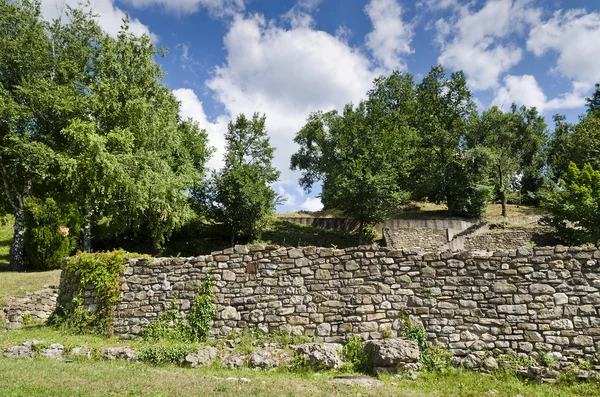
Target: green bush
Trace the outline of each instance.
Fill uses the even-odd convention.
[[[423,366],[423,369],[434,372],[445,372],[449,367],[452,354],[445,349],[441,347],[434,345],[427,341],[427,331],[421,326],[413,326],[407,318],[403,316],[402,320],[403,324],[403,335],[407,338],[417,343],[420,354],[420,361]]]
[[[134,257],[143,257],[143,255],[127,252],[123,250],[116,250],[111,252],[101,253],[79,253],[73,257],[67,258],[65,270],[67,278],[76,276],[78,287],[77,296],[70,307],[58,307],[48,321],[51,324],[58,326],[66,326],[79,331],[92,330],[102,333],[111,332],[114,319],[114,308],[120,301],[121,286],[120,279],[125,269],[125,260]],[[89,285],[93,285],[94,293],[98,306],[97,310],[93,312],[83,305],[83,289]]]
[[[546,205],[552,213],[553,217],[544,219],[546,222],[555,227],[558,237],[565,242],[570,244],[597,243],[600,239],[600,170],[594,170],[590,164],[587,164],[580,170],[572,161],[561,182],[562,188],[550,196]]]
[[[350,363],[351,369],[356,372],[369,372],[371,369],[371,364],[367,352],[365,351],[363,342],[357,336],[353,336],[348,339],[346,343],[343,347],[343,353],[346,361]]]
[[[26,229],[25,233],[24,264],[25,268],[31,270],[47,270],[60,268],[64,259],[70,255],[76,247],[79,235],[80,221],[77,209],[69,205],[60,207],[52,198],[44,200],[31,197],[26,200],[25,223]]]
[[[139,360],[152,365],[177,364],[182,364],[184,361],[187,355],[195,352],[199,349],[198,345],[186,343],[177,343],[173,344],[146,344],[141,349],[138,356]]]

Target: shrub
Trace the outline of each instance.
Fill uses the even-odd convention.
[[[561,182],[562,188],[550,196],[546,205],[553,214],[553,218],[545,218],[546,222],[555,227],[558,237],[565,242],[570,244],[595,243],[600,239],[600,170],[594,170],[590,164],[587,164],[580,170],[572,161]]]
[[[141,257],[142,255],[127,252],[123,250],[116,250],[111,252],[101,253],[79,253],[73,257],[67,258],[65,270],[67,278],[76,277],[79,288],[77,296],[69,307],[58,307],[49,320],[49,324],[64,325],[79,331],[94,330],[102,333],[111,331],[114,318],[113,312],[115,307],[120,301],[120,295],[121,289],[120,278],[125,268],[125,260],[132,257]],[[83,306],[83,290],[87,285],[92,285],[98,308],[93,313]]]
[[[184,361],[186,356],[198,350],[199,346],[187,343],[176,343],[174,344],[146,344],[141,349],[138,356],[139,360],[153,365],[176,364],[182,364]]]
[[[208,273],[196,295],[194,303],[190,309],[187,319],[176,317],[179,311],[177,307],[177,295],[173,298],[170,308],[166,310],[155,320],[150,323],[146,328],[142,330],[142,335],[144,339],[166,339],[178,341],[204,342],[208,337],[216,311],[214,300],[213,284]]]
[[[25,269],[34,270],[47,270],[60,268],[64,259],[70,255],[77,245],[80,226],[80,221],[77,210],[72,206],[60,206],[51,198],[44,200],[33,197],[29,197],[26,202],[24,262]]]
[[[368,355],[365,351],[363,342],[357,336],[353,336],[349,338],[343,348],[343,353],[346,361],[350,362],[351,369],[357,372],[369,372],[371,368]]]
[[[450,365],[452,354],[442,347],[434,345],[427,341],[427,331],[421,326],[413,326],[407,318],[403,316],[402,320],[403,324],[403,335],[407,338],[417,343],[420,354],[420,361],[425,370],[435,372],[445,372]]]

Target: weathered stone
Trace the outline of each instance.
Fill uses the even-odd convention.
[[[593,338],[591,336],[579,335],[575,337],[574,337],[572,343],[576,346],[586,347],[587,346],[593,346],[594,344]]]
[[[185,358],[184,364],[194,367],[201,366],[206,366],[210,365],[217,359],[218,353],[218,349],[211,347],[207,348],[201,349],[194,353],[188,354]]]
[[[113,360],[120,359],[130,361],[135,361],[137,355],[133,350],[128,347],[109,347],[107,348],[103,348],[99,350],[99,353],[102,358],[109,360]]]
[[[395,367],[409,363],[415,363],[419,361],[420,355],[418,347],[415,342],[399,338],[394,339],[374,340],[366,342],[364,346],[365,351],[368,355],[373,366],[378,367]]]
[[[342,349],[342,345],[334,343],[325,343],[321,344],[315,343],[306,343],[296,347],[296,353],[302,356],[307,365],[317,369],[335,369],[339,368],[344,364],[340,357]]]
[[[237,311],[235,307],[230,306],[226,306],[221,313],[221,319],[226,320],[240,320],[241,317],[239,312]]]
[[[549,285],[543,284],[533,284],[529,286],[529,292],[533,294],[553,294],[555,293],[555,289]]]
[[[493,288],[494,292],[501,294],[504,293],[515,293],[517,292],[517,288],[515,285],[504,282],[496,282],[498,283],[494,283]]]
[[[3,351],[3,356],[9,358],[32,358],[34,357],[34,353],[28,348],[30,347],[22,346],[14,346],[7,349]]]
[[[550,323],[550,328],[554,329],[563,330],[570,330],[574,329],[572,321],[568,319],[558,319],[560,320],[555,320],[551,322]]]
[[[481,364],[482,368],[483,368],[489,371],[496,371],[498,368],[498,364],[495,358],[491,356],[488,356],[482,360]]]
[[[370,377],[364,376],[350,376],[346,377],[337,377],[329,382],[333,384],[338,384],[352,386],[358,386],[367,388],[376,387],[380,387],[386,385],[381,381]]]

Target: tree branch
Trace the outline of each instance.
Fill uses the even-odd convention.
[[[7,175],[7,172],[3,163],[1,161],[0,163],[0,172],[2,175],[2,179],[4,184],[6,196],[9,203],[13,208],[16,212],[18,208],[15,203],[11,196],[11,191]]]

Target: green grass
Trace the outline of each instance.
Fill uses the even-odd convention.
[[[14,224],[13,217],[9,216],[5,219],[4,223],[0,217],[0,271],[7,268],[9,264],[10,256],[10,246],[12,241],[13,231],[13,222]]]
[[[54,271],[38,272],[0,272],[0,299],[10,296],[20,295],[26,292],[38,291],[42,289],[46,286],[58,286],[60,279],[60,270],[52,270]]]
[[[416,381],[387,377],[383,379],[385,385],[381,387],[363,388],[329,384],[336,374],[330,372],[316,373],[298,373],[281,370],[269,372],[246,369],[230,370],[214,367],[190,369],[171,366],[154,367],[143,364],[81,360],[70,363],[60,361],[52,362],[42,359],[9,359],[0,357],[0,395],[7,397],[26,396],[227,396],[388,396],[423,397],[427,396],[446,397],[454,396],[485,397],[547,397],[596,396],[600,394],[600,387],[598,383],[542,385],[525,383],[515,378],[506,376],[487,376],[460,370],[452,370],[445,374],[422,374]],[[248,382],[234,381],[240,378],[247,378]]]

